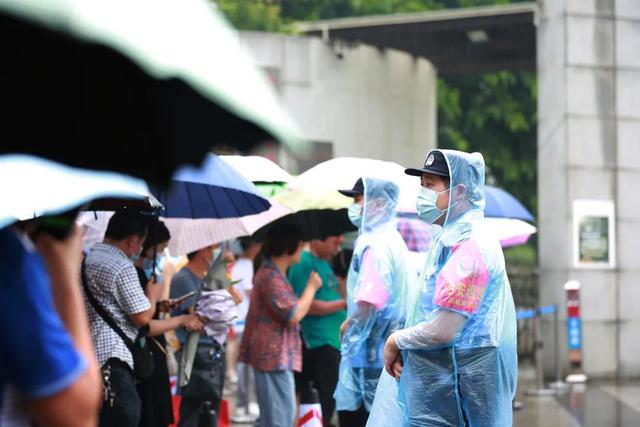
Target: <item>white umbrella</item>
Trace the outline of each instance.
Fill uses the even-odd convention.
[[[84,228],[83,241],[83,248],[88,249],[96,243],[104,241],[104,237],[110,218],[115,213],[111,211],[91,212],[86,211],[79,214],[76,220],[76,223]]]
[[[270,209],[261,213],[237,218],[213,219],[197,219],[161,218],[170,231],[172,237],[168,247],[171,254],[175,256],[187,254],[202,248],[231,239],[243,236],[251,235],[260,228],[292,212],[291,210],[272,200]]]
[[[51,161],[28,155],[1,155],[0,160],[0,201],[0,229],[18,220],[24,220],[47,214],[58,214],[96,199],[109,198],[146,199],[150,193],[144,181],[116,173],[104,172],[75,168]]]
[[[248,180],[252,182],[267,183],[289,183],[294,177],[274,162],[264,157],[260,156],[221,155],[220,158],[231,166]]]
[[[185,255],[211,245],[243,236],[251,235],[260,228],[293,212],[276,201],[271,201],[272,205],[270,209],[261,213],[237,218],[213,219],[202,219],[160,218],[170,231],[171,237],[168,247],[169,253],[173,256]],[[80,225],[85,227],[85,233],[83,239],[83,244],[86,249],[96,243],[103,241],[108,222],[114,212],[82,212],[76,222]]]
[[[313,195],[337,189],[350,189],[359,177],[371,177],[389,180],[397,184],[400,189],[399,201],[397,211],[404,213],[416,213],[416,200],[421,187],[419,178],[404,174],[405,168],[397,163],[373,159],[344,157],[329,160],[319,164],[298,176],[289,185],[290,190],[278,199],[286,205],[292,207],[283,197],[293,198],[296,192]],[[533,217],[526,209],[514,196],[499,188],[485,184],[485,215],[502,219],[515,218],[533,221]]]
[[[395,182],[400,188],[398,211],[403,212],[415,212],[416,197],[420,187],[420,181],[415,177],[408,176],[404,172],[405,168],[397,163],[367,158],[341,157],[322,162],[293,179],[288,186],[294,191],[304,191],[312,194],[321,190],[325,192],[337,191],[339,189],[351,189],[358,178],[365,177],[379,178]]]

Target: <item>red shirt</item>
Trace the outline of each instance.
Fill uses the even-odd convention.
[[[245,329],[240,347],[239,360],[252,366],[262,371],[277,371],[288,370],[301,371],[302,363],[302,350],[298,324],[291,325],[287,322],[295,313],[297,301],[297,297],[287,279],[271,261],[267,261],[255,274],[249,309],[247,316]]]

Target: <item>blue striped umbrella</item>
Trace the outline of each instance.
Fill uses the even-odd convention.
[[[200,219],[210,219],[233,218],[256,214],[267,210],[271,206],[269,202],[260,192],[257,187],[246,179],[232,167],[213,154],[208,154],[201,168],[187,167],[181,168],[175,175],[168,190],[162,190],[158,188],[152,188],[152,192],[164,207],[161,217],[169,218]]]

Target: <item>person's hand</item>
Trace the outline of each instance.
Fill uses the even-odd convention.
[[[182,326],[189,331],[193,331],[202,332],[204,329],[204,324],[197,314],[191,313],[193,314],[183,315],[182,318],[182,323],[181,321]]]
[[[243,296],[241,292],[234,286],[230,286],[227,290],[231,296],[234,303],[234,304],[239,305],[243,300]]]
[[[308,278],[307,286],[311,287],[316,291],[321,288],[322,284],[322,280],[317,272],[313,271],[310,275],[309,280]]]
[[[171,301],[169,300],[162,300],[157,302],[157,308],[158,312],[163,313],[168,313],[172,311]]]
[[[235,264],[236,259],[231,250],[227,250],[222,254],[222,258],[224,262],[227,273],[230,275],[233,270],[233,268]]]
[[[391,334],[388,338],[385,344],[384,349],[384,365],[386,370],[388,374],[399,380],[402,372],[403,362],[401,354],[396,342],[394,334]]]
[[[392,365],[392,370],[394,374],[393,376],[399,381],[400,380],[403,369],[403,363],[402,354],[400,353]]]
[[[157,303],[159,307],[159,311],[162,312],[168,313],[176,309],[179,305],[185,301],[178,298],[173,298],[175,299],[161,300],[157,302]]]
[[[339,284],[339,291],[343,298],[346,298],[347,294],[346,283],[346,278],[338,278]]]
[[[163,265],[162,272],[162,276],[163,280],[168,280],[170,281],[171,279],[177,272],[176,266],[171,262],[167,260]]]
[[[74,228],[66,239],[61,241],[54,237],[44,233],[38,234],[35,238],[34,245],[43,259],[54,284],[65,280],[64,278],[80,276],[80,268],[82,261],[82,232],[78,226],[74,226]]]
[[[349,319],[348,317],[345,321],[344,320],[340,326],[340,334],[341,338],[343,337],[346,330],[349,324]]]

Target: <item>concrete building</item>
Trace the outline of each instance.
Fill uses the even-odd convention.
[[[545,304],[565,301],[563,285],[569,279],[580,281],[583,328],[584,368],[589,376],[640,377],[640,309],[640,199],[635,191],[640,179],[640,28],[640,2],[633,0],[545,0],[540,2],[538,34],[539,122],[538,148],[539,172],[539,209],[540,303]],[[610,237],[616,256],[611,265],[598,268],[581,268],[575,262],[576,250],[574,246],[576,217],[573,206],[575,200],[612,201],[614,208],[615,231]],[[552,351],[546,351],[548,367]]]
[[[431,60],[439,74],[463,74],[509,69],[538,70],[538,196],[539,264],[540,270],[539,291],[540,305],[560,304],[560,362],[563,375],[569,372],[564,283],[572,279],[581,282],[582,340],[585,373],[592,377],[640,377],[640,308],[640,199],[635,192],[640,176],[640,0],[539,0],[508,5],[449,10],[412,14],[352,18],[304,24],[305,32],[330,40],[369,43],[383,49],[388,46]],[[575,201],[611,206],[612,218],[605,233],[595,239],[582,229],[582,221],[574,207]],[[593,240],[585,244],[611,243],[604,253],[609,263],[577,262],[584,236]],[[551,318],[543,322],[545,368],[548,375],[553,375],[554,342]]]
[[[380,50],[368,45],[351,46],[340,43],[327,43],[315,37],[299,37],[268,33],[242,32],[242,39],[259,64],[266,69],[274,82],[285,105],[302,130],[304,136],[314,142],[314,156],[305,162],[289,158],[283,153],[279,153],[280,164],[293,172],[302,171],[322,161],[339,156],[367,157],[393,161],[405,165],[414,165],[422,160],[427,150],[436,146],[436,72],[429,61],[398,50]]]

